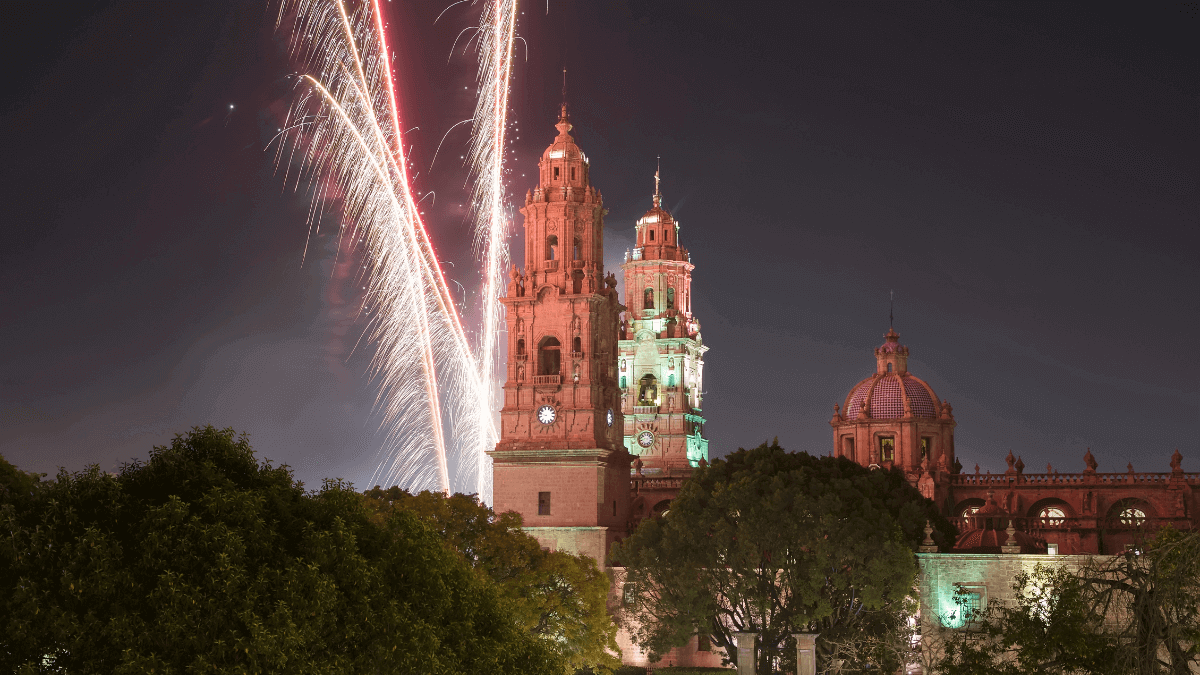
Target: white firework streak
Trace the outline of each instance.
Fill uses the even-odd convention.
[[[371,481],[415,489],[482,493],[484,463],[477,455],[495,446],[497,434],[490,405],[493,383],[482,377],[420,214],[410,183],[379,0],[365,0],[351,6],[343,0],[284,0],[280,8],[279,23],[290,13],[293,53],[307,70],[298,80],[298,97],[279,136],[277,162],[290,170],[294,159],[301,169],[295,184],[308,177],[315,185],[308,223],[312,229],[333,192],[339,200],[342,214],[340,235],[361,247],[367,258],[365,309],[370,318],[366,336],[378,345],[370,367],[380,386],[377,401],[389,446]],[[458,468],[452,485],[447,448],[448,430]]]
[[[505,206],[507,202],[503,178],[508,106],[517,11],[516,0],[487,0],[481,19],[477,36],[479,57],[477,106],[474,118],[470,160],[473,178],[472,208],[475,219],[475,249],[483,265],[484,279],[482,331],[479,358],[481,382],[495,382],[498,339],[502,309],[499,299],[503,287],[503,271],[508,262],[508,219]],[[478,453],[479,465],[475,472],[478,481],[477,493],[491,495],[491,461],[484,448]],[[496,386],[489,386],[479,391],[488,397],[479,406],[489,414],[488,423],[492,423],[491,411],[496,410]]]

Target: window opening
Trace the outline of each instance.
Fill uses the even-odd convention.
[[[553,170],[553,177],[555,180],[559,179],[559,174],[560,170],[559,167],[554,167]]]
[[[580,241],[577,237],[574,241],[574,251],[573,249],[574,260],[581,260],[580,253]]]
[[[1045,525],[1059,525],[1065,520],[1066,516],[1065,512],[1062,508],[1055,506],[1047,506],[1040,510],[1038,517]]]
[[[612,514],[614,517],[617,516],[617,501],[613,499],[612,506]]]
[[[675,307],[675,288],[668,288],[667,292],[666,307],[670,309]]]
[[[705,633],[697,633],[697,652],[711,652],[711,639],[709,634]]]
[[[573,352],[577,353],[581,352],[581,339],[582,338],[578,337],[573,338],[572,349]]]
[[[649,230],[649,241],[654,241],[654,232],[653,230]]]
[[[1146,514],[1142,509],[1131,507],[1127,507],[1121,511],[1119,518],[1122,525],[1134,527],[1139,526],[1146,521]]]
[[[538,515],[551,515],[550,505],[551,506],[550,498],[551,492],[538,492]]]
[[[854,437],[845,437],[843,440],[844,456],[852,460],[856,460],[854,453]]]
[[[517,356],[526,356],[526,347],[524,338],[517,341]]]
[[[895,446],[894,439],[890,437],[881,437],[879,441],[879,445],[881,461],[895,461]]]
[[[557,260],[557,255],[558,239],[556,235],[549,235],[546,240],[546,260]]]
[[[638,405],[647,406],[658,406],[658,393],[657,380],[653,375],[647,374],[640,379],[639,384],[639,390]]]
[[[887,365],[887,372],[889,372],[889,373],[893,371],[893,364],[889,362]]]
[[[652,288],[647,288],[644,292],[644,309],[654,309],[654,292]]]
[[[572,293],[577,294],[582,293],[584,274],[582,270],[575,270],[572,274]]]
[[[623,389],[627,388],[627,381],[626,376],[621,376],[620,381],[620,387]]]
[[[570,178],[573,182],[575,179],[575,167],[571,167],[570,172]]]
[[[920,454],[921,458],[928,458],[932,445],[932,439],[929,437],[922,437],[920,444]]]
[[[670,387],[674,387],[675,385],[675,374],[671,373],[673,374],[669,374],[668,379],[668,386]]]
[[[561,347],[559,342],[556,338],[548,337],[543,340],[539,348],[538,375],[558,375],[561,371],[561,365],[560,356]]]

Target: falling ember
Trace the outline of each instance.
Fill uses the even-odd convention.
[[[367,335],[378,347],[370,366],[380,385],[378,400],[390,449],[371,480],[416,489],[474,492],[490,502],[490,477],[484,452],[495,445],[497,435],[492,412],[497,283],[504,254],[503,192],[500,174],[515,2],[500,0],[484,14],[485,20],[506,20],[494,31],[505,35],[508,55],[481,54],[481,110],[500,111],[497,126],[481,141],[479,118],[472,153],[476,168],[475,209],[482,227],[488,227],[481,250],[486,284],[483,359],[477,363],[425,227],[410,185],[386,37],[378,0],[350,4],[340,0],[283,0],[278,22],[292,21],[292,51],[306,70],[297,83],[298,96],[277,139],[277,162],[287,173],[295,163],[300,168],[296,180],[310,179],[315,186],[309,225],[313,227],[330,192],[340,195],[341,235],[359,243],[365,253],[365,309],[370,319]],[[495,162],[495,173],[480,169],[480,162]],[[452,457],[458,467],[452,482],[449,467]],[[503,98],[485,103],[489,91]],[[477,148],[480,143],[496,144],[491,150]],[[499,68],[484,67],[499,58]]]

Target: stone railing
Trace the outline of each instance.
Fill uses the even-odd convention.
[[[951,487],[1000,487],[1012,485],[1035,485],[1058,486],[1083,485],[1159,485],[1171,482],[1173,477],[1177,475],[1186,483],[1200,484],[1200,473],[1125,473],[1001,474],[953,474],[949,476]]]
[[[535,375],[532,379],[534,385],[559,385],[561,382],[561,375]]]
[[[676,490],[680,489],[687,476],[640,476],[636,475],[631,478],[631,488],[635,494],[641,490]]]
[[[545,260],[543,266],[544,271],[552,272],[557,270],[559,265],[559,260]]]
[[[634,414],[656,414],[659,410],[659,406],[650,406],[634,405],[633,410]]]

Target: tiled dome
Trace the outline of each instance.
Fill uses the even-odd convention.
[[[907,371],[907,348],[900,344],[895,330],[889,330],[884,344],[876,349],[877,373],[857,383],[847,396],[844,407],[846,419],[853,420],[860,418],[864,407],[868,409],[869,417],[875,419],[898,419],[906,416],[906,403],[914,418],[937,418],[942,405],[930,386]]]
[[[935,418],[940,405],[936,395],[928,385],[918,378],[908,373],[901,375],[894,373],[889,373],[882,375],[875,375],[860,382],[848,395],[845,407],[847,419],[857,419],[860,415],[865,401],[870,400],[869,411],[870,417],[877,419],[894,419],[904,417],[904,404],[906,399],[914,417]]]

